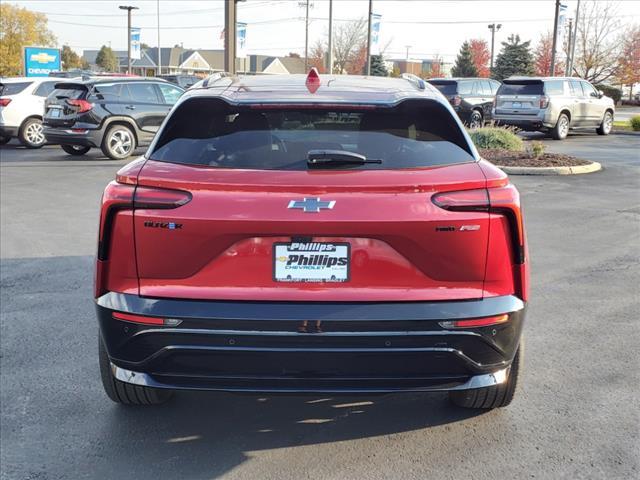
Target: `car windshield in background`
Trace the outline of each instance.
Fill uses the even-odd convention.
[[[26,88],[34,82],[12,82],[10,83],[0,83],[0,95],[6,96],[9,95],[13,95],[17,94],[21,92]]]
[[[543,83],[539,82],[531,83],[533,82],[513,83],[503,83],[500,87],[498,91],[498,95],[543,95]]]
[[[457,84],[454,82],[429,82],[436,88],[444,95],[447,96],[451,95],[455,95],[457,91]]]
[[[343,167],[358,169],[386,169],[413,168],[475,161],[469,145],[454,119],[445,107],[435,101],[406,101],[392,108],[370,108],[356,107],[324,110],[317,105],[312,109],[296,106],[263,109],[232,106],[219,99],[190,99],[183,103],[168,120],[150,157],[154,160],[200,165],[222,168],[276,170],[306,170],[308,153],[312,150],[337,150],[359,154],[369,159],[380,159],[380,163],[353,164]]]

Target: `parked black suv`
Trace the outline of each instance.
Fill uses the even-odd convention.
[[[452,78],[446,79],[439,78],[427,80],[434,86],[447,98],[462,121],[471,128],[477,128],[482,127],[484,123],[492,119],[492,111],[493,101],[500,84],[498,81],[485,78]]]
[[[184,90],[163,80],[136,78],[107,77],[76,81],[58,82],[45,103],[45,114],[43,122],[44,134],[48,142],[60,144],[64,151],[72,155],[83,155],[93,147],[100,148],[105,155],[113,159],[122,159],[127,157],[139,146],[145,146],[150,143],[165,117]]]
[[[192,86],[201,79],[194,75],[172,74],[165,74],[158,77],[186,89]]]

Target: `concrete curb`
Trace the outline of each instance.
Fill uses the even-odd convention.
[[[590,164],[577,166],[545,167],[527,167],[505,166],[497,166],[506,173],[512,175],[570,175],[590,173],[598,171],[602,169],[601,163],[596,162],[591,162]]]

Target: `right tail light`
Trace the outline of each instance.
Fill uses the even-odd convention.
[[[549,103],[549,97],[545,96],[541,96],[543,97],[540,97],[539,106],[540,109],[545,109],[548,107]]]
[[[8,98],[0,98],[0,107],[6,107],[11,103],[12,99]]]
[[[66,103],[71,106],[76,107],[77,111],[77,113],[84,113],[89,111],[93,108],[93,104],[85,100],[70,99],[66,99]]]

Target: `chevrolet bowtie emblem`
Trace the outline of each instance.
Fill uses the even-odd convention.
[[[332,209],[335,205],[336,201],[323,201],[319,198],[304,198],[304,200],[290,200],[288,207],[290,209],[302,209],[306,213],[318,213],[322,209]]]

